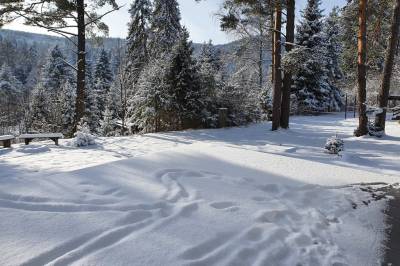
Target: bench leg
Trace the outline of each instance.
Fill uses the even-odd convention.
[[[52,142],[53,140],[55,144],[57,147],[59,145],[58,140],[58,138],[51,138]]]
[[[29,144],[31,141],[31,139],[25,139],[25,145],[29,145]]]
[[[10,148],[11,146],[11,140],[4,140],[3,143],[4,148]]]

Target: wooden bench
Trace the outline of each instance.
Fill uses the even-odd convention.
[[[11,146],[11,142],[16,138],[12,135],[2,135],[4,136],[0,136],[0,141],[2,144],[4,148],[10,148]]]
[[[29,145],[30,142],[34,139],[49,139],[53,141],[54,141],[55,145],[58,145],[58,140],[62,138],[63,138],[63,134],[59,133],[42,133],[38,134],[23,134],[19,136],[19,139],[24,139],[25,143],[25,145]]]

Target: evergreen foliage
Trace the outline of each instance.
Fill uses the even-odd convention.
[[[296,42],[299,47],[293,50],[290,54],[301,54],[302,59],[294,77],[294,92],[297,98],[300,112],[318,112],[339,110],[342,104],[339,90],[334,86],[329,78],[327,67],[331,61],[327,56],[328,39],[323,30],[323,15],[320,6],[320,0],[308,0],[307,6],[302,13],[302,19],[297,29]]]

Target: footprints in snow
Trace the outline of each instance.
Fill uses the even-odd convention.
[[[218,210],[223,210],[233,212],[238,211],[240,209],[237,203],[232,202],[228,201],[222,201],[220,202],[214,202],[210,204],[210,208],[211,207]]]

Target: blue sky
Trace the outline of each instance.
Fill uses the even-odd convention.
[[[214,14],[218,11],[223,0],[206,0],[196,3],[195,0],[178,0],[181,9],[182,19],[182,24],[186,26],[189,30],[193,41],[200,43],[212,39],[215,44],[221,44],[233,40],[233,37],[226,34],[220,31],[218,21]],[[110,26],[110,37],[125,37],[127,32],[127,23],[129,20],[129,16],[127,10],[129,9],[130,1],[128,0],[117,0],[119,4],[125,4],[123,9],[108,16],[103,20]],[[346,0],[322,0],[322,8],[326,10],[327,14],[331,10],[333,6],[337,5],[341,6],[345,4]],[[44,30],[35,28],[31,28],[24,26],[19,23],[14,23],[13,25],[9,25],[5,28],[43,33],[48,33]],[[296,6],[297,12],[305,7],[306,0],[296,0]]]

